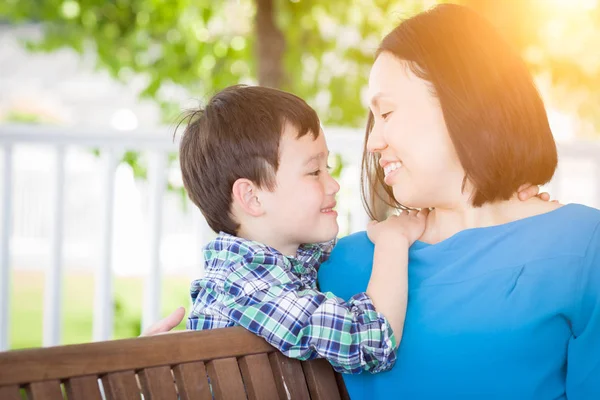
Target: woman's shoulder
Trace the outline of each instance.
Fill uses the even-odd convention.
[[[374,252],[374,245],[369,239],[366,231],[358,231],[360,232],[353,233],[347,236],[343,237],[338,240],[333,250],[339,253],[342,252],[360,250]]]
[[[551,225],[556,229],[582,237],[588,237],[596,231],[596,227],[600,224],[600,210],[595,208],[580,204],[572,203],[563,206],[548,214],[547,224]]]
[[[514,229],[507,230],[505,233],[510,236],[510,242],[517,247],[526,246],[534,259],[537,259],[536,253],[542,254],[546,257],[562,257],[566,256],[583,257],[593,243],[598,241],[600,225],[600,210],[580,204],[568,204],[543,214],[522,220],[523,224],[514,225]]]
[[[332,251],[329,259],[327,263],[334,266],[334,268],[346,268],[349,262],[354,266],[359,266],[358,268],[362,270],[366,268],[370,269],[372,266],[372,262],[374,251],[374,245],[368,237],[366,231],[360,231],[339,239]]]
[[[566,207],[565,210],[567,210],[570,214],[582,217],[590,218],[596,222],[600,222],[600,209],[580,204],[575,203],[571,203],[560,208]]]
[[[371,275],[374,246],[364,230],[347,236],[340,239],[333,249],[328,260],[319,267],[318,278],[320,289],[324,291],[329,291],[346,300],[357,293],[365,291]]]

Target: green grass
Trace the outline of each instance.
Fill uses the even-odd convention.
[[[39,271],[14,271],[12,275],[12,290],[10,304],[11,309],[10,320],[10,342],[12,349],[42,346],[43,323],[44,273]],[[67,272],[63,285],[62,330],[61,344],[68,344],[88,342],[92,340],[94,282],[93,275],[87,273]],[[143,279],[138,277],[114,278],[115,312],[113,338],[125,338],[138,336],[140,331],[143,295]],[[183,305],[189,310],[189,289],[190,279],[186,277],[164,277],[162,281],[161,304],[161,315],[166,316],[178,306]],[[176,329],[185,329],[185,320]]]

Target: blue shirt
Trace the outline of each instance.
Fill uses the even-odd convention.
[[[497,226],[465,230],[435,245],[416,242],[409,251],[409,293],[407,315],[395,366],[391,371],[378,374],[343,375],[352,399],[562,399],[577,400],[600,399],[600,210],[574,204],[564,206],[548,213]],[[320,288],[345,298],[366,289],[372,268],[373,245],[362,232],[341,239],[319,271]]]

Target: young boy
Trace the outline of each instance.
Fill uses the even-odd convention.
[[[328,151],[317,114],[303,100],[289,93],[262,87],[233,86],[215,95],[204,108],[191,113],[180,146],[180,156],[184,185],[192,201],[199,207],[212,229],[220,234],[205,247],[205,277],[192,283],[191,293],[194,304],[186,328],[194,330],[219,328],[239,325],[262,337],[287,356],[303,360],[318,357],[326,358],[337,371],[345,373],[376,372],[392,368],[396,358],[396,350],[402,333],[407,297],[407,256],[409,246],[423,233],[425,213],[412,213],[369,226],[369,234],[375,245],[374,268],[368,289],[346,302],[330,293],[319,292],[316,282],[318,266],[328,257],[338,231],[335,196],[340,186],[329,174],[327,165]]]

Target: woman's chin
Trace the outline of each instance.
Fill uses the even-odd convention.
[[[413,208],[419,208],[416,204],[420,203],[411,192],[404,189],[399,189],[393,188],[393,192],[395,200],[400,204],[406,207]]]

